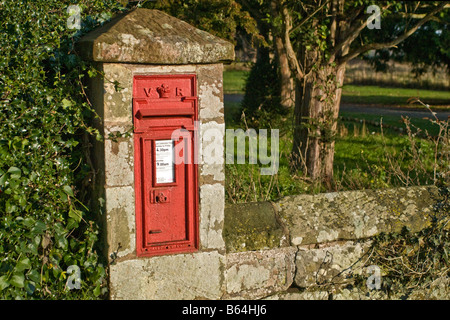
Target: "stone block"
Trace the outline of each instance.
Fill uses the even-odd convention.
[[[112,254],[117,257],[121,257],[134,252],[136,247],[135,240],[135,218],[134,211],[135,205],[134,192],[134,188],[130,186],[126,186],[124,187],[111,187],[105,189],[106,211],[106,229],[108,248],[108,258]]]
[[[226,294],[225,298],[259,299],[289,288],[293,280],[295,269],[295,256],[296,248],[292,247],[287,247],[269,250],[253,251],[234,253],[227,254],[227,263],[225,272],[226,286]]]
[[[132,71],[129,67],[119,64],[104,64],[102,67],[104,72],[103,99],[104,108],[103,113],[103,119],[106,123],[111,121],[125,124],[132,124],[132,86],[133,76]]]
[[[362,274],[364,265],[364,255],[370,247],[370,241],[361,243],[350,241],[342,243],[335,243],[332,245],[320,248],[308,249],[300,247],[296,257],[295,263],[297,269],[294,281],[296,285],[302,288],[307,288],[313,286],[331,284],[342,285],[350,282],[349,277],[354,274]]]
[[[329,293],[326,291],[319,291],[321,290],[313,291],[302,291],[295,288],[291,288],[287,290],[286,291],[277,293],[268,297],[264,298],[264,300],[328,300],[329,298]]]
[[[109,139],[105,139],[105,182],[106,186],[134,186],[134,148],[133,139],[128,138],[126,139],[122,139],[115,141]]]
[[[222,235],[222,231],[224,222],[224,210],[225,196],[223,184],[217,183],[215,184],[208,184],[200,186],[200,244],[202,250],[209,249],[215,249],[224,251],[225,245]]]
[[[256,250],[277,248],[289,245],[288,240],[288,236],[282,226],[277,220],[272,206],[269,202],[254,202],[252,203],[245,203],[229,205],[225,206],[225,214],[224,237],[226,244],[227,252],[233,252],[252,251]]]
[[[436,188],[432,186],[428,187],[418,186],[419,187],[396,188],[381,190],[370,190],[350,191],[312,195],[301,195],[285,197],[275,203],[276,211],[288,229],[290,236],[293,245],[299,245],[331,242],[339,240],[354,240],[367,238],[383,232],[398,232],[405,226],[410,228],[414,233],[429,225],[429,216],[432,211],[432,207],[435,202]]]
[[[152,299],[167,300],[188,299],[192,300],[197,299],[218,299],[222,296],[224,288],[224,281],[222,271],[224,267],[224,256],[216,252],[199,252],[191,254],[182,254],[153,257],[149,259],[132,259],[119,262],[110,266],[110,295],[112,299],[137,299],[147,300]]]
[[[199,118],[203,121],[213,120],[223,124],[224,120],[223,88],[222,73],[223,75],[223,68],[222,64],[215,64],[211,65],[206,65],[197,67],[198,81],[198,85],[199,93],[198,91],[200,109],[199,112]]]
[[[220,124],[214,121],[210,121],[208,122],[201,122],[200,127],[200,157],[201,160],[199,165],[200,169],[200,174],[203,176],[211,176],[214,181],[225,181],[225,174],[224,170],[225,166],[224,153],[224,139],[225,127],[224,123]]]
[[[183,21],[170,16],[160,11],[141,8],[137,8],[125,14],[119,15],[101,27],[89,33],[80,39],[78,43],[78,48],[82,57],[88,60],[107,62],[162,64],[215,63],[222,61],[234,61],[234,45],[196,28]]]

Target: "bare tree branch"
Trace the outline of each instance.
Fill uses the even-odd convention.
[[[339,65],[342,65],[361,54],[370,50],[376,50],[386,48],[393,47],[403,41],[410,36],[425,23],[433,18],[434,15],[444,9],[445,6],[450,3],[449,1],[441,3],[427,14],[424,18],[417,22],[414,27],[406,31],[400,36],[393,40],[389,42],[383,43],[374,43],[362,46],[350,52],[339,59]]]
[[[298,61],[297,57],[292,45],[290,38],[290,32],[292,28],[292,24],[291,20],[292,20],[288,10],[286,6],[279,2],[279,5],[283,22],[283,30],[281,36],[286,52],[289,65],[296,79],[300,82],[304,77],[304,72],[301,66]]]
[[[331,1],[329,0],[325,2],[311,14],[309,15],[296,26],[291,29],[289,33],[291,33],[298,29],[299,28],[304,24],[317,13],[326,5]]]
[[[331,5],[331,13],[332,19],[330,27],[330,36],[329,38],[332,45],[333,47],[335,44],[336,37],[337,23],[337,12],[338,0],[333,0],[333,1]]]
[[[346,46],[350,46],[350,45],[367,25],[368,23],[368,19],[364,19],[359,21],[359,24],[355,24],[351,26],[344,36],[342,41],[335,46],[330,53],[329,63],[333,62],[335,60],[338,53],[342,48]],[[382,8],[383,11],[388,9],[391,5],[392,4],[389,4]]]

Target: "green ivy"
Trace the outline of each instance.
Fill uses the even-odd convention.
[[[84,94],[83,79],[91,67],[76,55],[74,45],[79,37],[109,19],[122,8],[115,0],[99,1],[17,0],[0,1],[0,245],[0,299],[85,299],[100,298],[106,295],[106,272],[96,248],[98,237],[98,227],[92,214],[85,203],[91,169],[88,165],[86,147],[82,142],[90,133],[99,136],[97,131],[87,125],[94,114]],[[69,29],[67,23],[69,5],[79,5],[81,12],[81,30]],[[81,273],[81,289],[70,289],[71,274],[67,272],[70,265],[76,265]]]

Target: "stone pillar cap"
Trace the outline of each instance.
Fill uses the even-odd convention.
[[[157,64],[201,64],[205,63],[230,62],[234,60],[234,48],[233,44],[194,27],[161,11],[141,8],[137,8],[113,19],[101,27],[92,31],[81,38],[77,45],[77,49],[82,57],[86,60],[91,60],[101,62],[128,63]]]

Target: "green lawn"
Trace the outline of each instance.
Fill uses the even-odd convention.
[[[439,107],[440,106],[450,106],[450,91],[444,91],[428,90],[404,88],[394,88],[374,86],[367,86],[344,85],[341,103],[368,104],[393,105],[403,106],[408,105],[408,99],[413,97],[418,98],[424,103]],[[420,107],[420,105],[416,104],[414,106]]]
[[[446,91],[428,90],[404,88],[398,88],[374,86],[343,85],[342,103],[367,104],[395,105],[402,106],[408,105],[407,100],[413,97],[419,98],[423,102],[438,107],[445,106],[450,109],[450,90]],[[248,71],[238,70],[230,70],[224,72],[224,90],[225,94],[238,93],[244,94],[245,81]],[[410,105],[408,106],[421,107],[419,104]]]
[[[244,93],[245,83],[248,72],[249,71],[239,70],[226,70],[228,71],[224,71],[223,75],[224,91],[227,94],[234,94],[239,93],[243,94]]]
[[[398,128],[402,128],[406,134],[406,128],[405,124],[401,118],[401,116],[391,115],[386,115],[382,116],[373,114],[358,113],[350,112],[343,112],[341,111],[339,115],[345,119],[364,120],[368,122],[367,124],[368,128],[371,132],[376,131],[380,131],[380,125],[375,126],[374,123],[382,124],[386,126],[389,126]],[[413,127],[421,130],[424,134],[437,135],[439,132],[439,126],[431,121],[427,119],[417,118],[408,118]],[[384,130],[390,133],[394,133],[389,127]],[[346,122],[348,126],[350,122]]]

